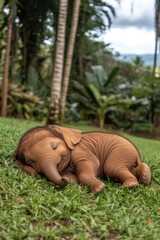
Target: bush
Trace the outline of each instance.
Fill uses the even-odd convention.
[[[152,133],[154,130],[154,126],[150,123],[135,123],[135,125],[134,123],[130,129],[131,132],[135,132],[146,133]]]
[[[40,119],[46,115],[46,111],[47,111],[44,106],[44,103],[41,98],[32,92],[30,90],[29,92],[27,88],[25,85],[12,83],[13,84],[9,84],[8,93],[8,99],[7,112],[7,116],[19,118],[29,119],[33,119],[36,115],[36,118]],[[2,87],[2,86],[1,82],[0,85],[0,91]],[[0,107],[1,105],[1,96],[0,98]]]

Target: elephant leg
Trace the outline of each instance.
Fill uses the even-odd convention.
[[[127,169],[123,172],[123,170],[119,175],[119,180],[121,181],[122,185],[127,187],[129,188],[136,187],[138,185],[138,181],[136,177]]]
[[[151,180],[151,174],[150,169],[148,165],[144,163],[142,163],[136,167],[132,169],[132,173],[135,175],[139,182],[140,183],[146,186],[150,184]]]
[[[105,186],[103,182],[96,178],[99,167],[99,163],[93,161],[93,162],[86,160],[88,161],[79,161],[79,162],[76,166],[76,173],[81,184],[82,182],[82,184],[90,187],[91,192],[97,193],[103,191],[103,190]]]
[[[67,172],[62,175],[66,177],[69,179],[69,182],[73,182],[77,184],[79,184],[79,179],[78,178],[74,173],[70,172]]]
[[[122,185],[127,187],[130,188],[134,187],[138,185],[138,181],[136,177],[129,171],[128,167],[127,167],[123,164],[120,165],[122,166],[117,166],[119,167],[113,165],[109,167],[107,163],[105,166],[104,164],[104,172],[106,175],[106,176],[117,179],[118,180],[122,183]]]
[[[17,160],[15,162],[16,165],[21,167],[23,171],[24,171],[30,174],[30,175],[34,175],[38,174],[36,170],[30,166],[22,163],[21,161]]]

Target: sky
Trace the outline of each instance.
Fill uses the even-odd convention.
[[[142,54],[147,53],[154,53],[154,43],[155,39],[154,24],[154,8],[155,0],[122,0],[120,5],[114,0],[107,0],[107,4],[108,3],[115,7],[117,17],[112,19],[112,24],[111,29],[106,32],[101,38],[105,42],[110,44],[110,48],[113,48],[115,52],[124,53]],[[133,7],[131,6],[133,1]]]

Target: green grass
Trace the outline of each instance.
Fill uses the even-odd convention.
[[[104,192],[96,195],[89,193],[87,188],[71,184],[63,189],[55,186],[45,178],[40,176],[33,177],[21,172],[18,168],[14,167],[12,161],[12,156],[22,133],[29,128],[41,124],[41,123],[10,119],[0,119],[0,174],[1,178],[0,185],[0,239],[15,240],[27,239],[28,240],[34,239],[39,240],[59,240],[64,239],[89,240],[96,239],[107,240],[128,239],[160,240],[160,206],[159,202],[160,196],[160,142],[131,136],[124,134],[138,147],[144,162],[148,163],[151,167],[153,179],[151,185],[145,187],[141,185],[134,189],[127,189],[123,187],[118,183],[109,179],[105,181],[106,187]],[[79,128],[83,130],[89,130],[93,129],[92,127],[71,125],[72,127]]]

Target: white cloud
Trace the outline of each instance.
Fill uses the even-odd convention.
[[[146,14],[147,16],[154,17],[154,6],[155,0],[122,0],[120,5],[117,5],[116,7],[117,11],[117,15],[120,17],[123,16],[127,16],[129,18],[139,18],[142,16],[140,15]]]
[[[120,28],[114,28],[107,32],[107,34],[103,36],[103,41],[111,44],[110,47],[117,51],[121,53],[134,53],[138,54],[149,53],[153,53],[154,51],[154,45],[155,35],[154,31],[148,31],[145,29],[138,29],[135,27],[129,27],[124,29]]]
[[[137,54],[146,53],[154,53],[154,44],[155,39],[154,26],[154,8],[155,0],[122,0],[120,5],[116,4],[111,0],[107,0],[111,5],[115,6],[117,17],[113,20],[113,24],[110,30],[101,38],[107,43],[111,43],[111,47],[113,47],[115,51],[122,53],[133,53]],[[133,11],[132,8],[132,2],[133,4]]]

